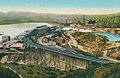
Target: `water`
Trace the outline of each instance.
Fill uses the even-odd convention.
[[[100,32],[95,32],[95,34],[99,35],[106,36],[109,41],[120,41],[120,36],[119,35],[111,34],[113,33]],[[92,32],[92,30],[89,30],[79,29],[79,33],[80,32]],[[70,29],[74,30],[78,30],[78,29],[72,28],[63,28],[63,30],[70,30]]]
[[[13,38],[20,34],[21,33],[22,33],[27,30],[31,30],[39,26],[46,25],[50,25],[47,23],[22,23],[20,24],[16,24],[4,25],[0,25],[0,34],[8,35],[12,38]],[[118,35],[113,34],[111,33],[101,32],[97,32],[95,33],[99,35],[106,36],[107,37],[109,41],[120,41],[120,36]],[[91,30],[80,30],[78,31],[87,32],[91,32]],[[70,30],[66,28],[65,28],[65,30]],[[0,37],[0,42],[1,40],[1,35]]]
[[[47,23],[22,23],[20,24],[16,24],[4,25],[0,25],[0,34],[8,35],[12,38],[13,38],[20,34],[21,33],[25,32],[23,31],[31,30],[39,26],[46,25],[50,25]],[[2,35],[0,35],[0,41],[3,40],[1,39]]]
[[[61,30],[67,30],[65,31],[72,30],[76,30],[80,32],[92,32],[92,30],[85,29],[87,30],[82,29],[70,28],[64,28]]]
[[[109,41],[120,41],[120,36],[118,35],[116,35],[111,33],[101,32],[96,32],[97,36],[98,35],[106,36]]]

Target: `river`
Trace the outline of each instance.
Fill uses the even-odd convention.
[[[21,33],[25,32],[23,31],[31,30],[39,26],[46,25],[47,25],[51,26],[47,23],[22,23],[18,24],[14,24],[4,25],[0,25],[0,34],[7,35],[8,35],[12,38],[13,38]],[[99,32],[94,32],[98,35],[106,36],[107,37],[109,41],[120,41],[120,36],[119,35],[111,34],[113,33]],[[89,30],[79,29],[80,32],[91,32],[93,31]],[[70,28],[64,28],[63,30],[70,30]],[[2,35],[0,35],[0,42],[2,39],[2,37],[1,39]],[[71,29],[75,30],[76,29],[72,28]]]
[[[11,37],[12,38],[13,38],[21,33],[25,32],[23,31],[31,30],[39,26],[46,25],[50,25],[47,23],[22,23],[18,24],[14,24],[4,25],[0,25],[0,34],[4,34],[2,35],[0,35],[0,42],[2,40],[2,36],[5,35],[7,35]]]

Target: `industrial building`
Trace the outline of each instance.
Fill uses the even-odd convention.
[[[2,36],[2,43],[4,43],[10,41],[10,36]]]

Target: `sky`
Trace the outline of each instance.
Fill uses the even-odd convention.
[[[120,0],[0,0],[0,12],[16,11],[34,12],[41,13],[49,13],[64,14],[106,14],[115,13],[120,11]]]

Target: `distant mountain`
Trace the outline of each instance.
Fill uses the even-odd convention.
[[[65,23],[65,20],[68,19],[82,19],[83,17],[83,15],[79,14],[68,15],[62,14],[56,14],[44,13],[40,13],[26,12],[20,12],[10,11],[6,13],[4,13],[0,12],[0,24],[6,24],[17,23],[21,23],[36,22],[50,22],[61,23]],[[86,19],[91,19],[92,16],[95,16],[95,18],[98,17],[98,18],[102,16],[97,17],[99,16],[97,15],[85,15]],[[119,13],[115,14],[110,14],[113,15],[119,15],[120,13],[118,14]],[[102,19],[104,19],[103,17]]]
[[[40,13],[26,12],[20,12],[14,11],[10,11],[6,13],[4,13],[0,12],[0,17],[9,17],[7,16],[12,17],[43,17],[41,18],[45,17],[43,18],[49,18],[62,19],[67,19],[68,18],[73,19],[73,18],[77,19],[82,18],[83,15],[81,14],[73,14],[71,15],[59,14],[45,13]],[[86,17],[95,16],[99,16],[97,15],[86,15]],[[115,13],[115,15],[118,14],[120,14],[120,11],[119,13]],[[112,15],[114,14],[109,14]]]
[[[36,17],[49,18],[62,19],[72,18],[70,19],[75,18],[77,19],[82,18],[82,15],[69,15],[59,14],[55,14],[43,13],[39,13],[25,12],[21,12],[9,11],[11,12],[4,13],[0,13],[0,17],[8,17],[6,16],[11,17]],[[88,16],[88,15],[87,14],[87,16]]]
[[[62,22],[61,23],[65,22],[66,19],[79,19],[83,17],[83,15],[71,15],[57,14],[43,13],[39,13],[25,12],[21,12],[9,11],[11,12],[4,13],[0,12],[0,24],[6,24],[15,23],[19,23],[34,22],[60,22],[58,23]],[[86,15],[86,17],[89,17],[89,15]]]

